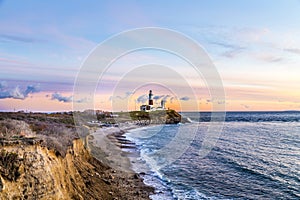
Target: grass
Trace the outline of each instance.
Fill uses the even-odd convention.
[[[78,138],[78,136],[74,123],[72,114],[66,113],[55,113],[51,114],[39,113],[14,113],[0,113],[0,140],[10,141],[21,140],[27,138],[34,138],[38,140],[42,140],[42,145],[46,147],[55,151],[57,155],[65,156],[67,152],[68,147],[72,145],[72,141],[76,138]],[[81,129],[78,130],[82,131]]]
[[[113,113],[117,115],[113,117],[111,112],[94,113],[93,111],[79,112],[74,113],[76,117],[80,121],[79,126],[75,124],[72,112],[56,113],[47,114],[45,113],[4,112],[0,114],[0,141],[15,140],[20,140],[23,138],[36,138],[42,140],[42,144],[49,149],[53,149],[58,155],[65,156],[67,152],[68,147],[72,145],[72,141],[80,136],[85,136],[89,134],[89,130],[81,125],[87,124],[88,121],[99,120],[103,123],[113,124],[117,122],[123,122],[134,121],[140,124],[169,124],[178,123],[182,120],[180,114],[173,110],[163,110],[159,111],[154,111],[150,112],[138,111],[125,112]]]
[[[174,110],[158,110],[156,111],[149,112],[141,111],[132,111],[129,113],[132,120],[139,121],[147,122],[148,120],[148,123],[157,124],[179,123],[181,120],[181,115]]]
[[[29,125],[26,122],[17,120],[10,119],[7,119],[0,121],[0,138],[10,139],[14,137],[25,136],[29,136],[27,137],[33,136],[35,135],[33,131],[31,130]]]

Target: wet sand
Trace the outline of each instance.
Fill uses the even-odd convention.
[[[90,135],[89,140],[89,145],[91,150],[95,147],[99,147],[104,152],[96,152],[92,151],[93,156],[105,164],[115,169],[127,172],[132,172],[130,161],[127,156],[128,152],[125,152],[121,149],[126,149],[135,148],[135,144],[126,139],[126,138],[123,134],[130,129],[139,128],[140,126],[132,124],[123,124],[119,127],[108,127],[100,128]]]
[[[131,162],[129,158],[136,151],[129,151],[128,150],[136,148],[134,143],[126,139],[124,135],[125,132],[131,129],[140,128],[140,126],[133,124],[128,123],[124,123],[117,127],[106,127],[97,129],[96,131],[89,136],[89,146],[91,153],[95,158],[111,168],[108,172],[108,177],[113,176],[117,179],[119,184],[118,187],[121,191],[125,189],[124,193],[128,193],[128,190],[136,191],[130,194],[134,196],[129,197],[129,199],[150,199],[149,196],[154,193],[154,188],[146,185],[143,182],[143,175],[135,173],[132,169]],[[127,151],[123,151],[126,149]]]

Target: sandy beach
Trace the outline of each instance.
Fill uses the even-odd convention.
[[[142,127],[132,123],[122,123],[117,127],[107,127],[99,128],[94,132],[89,135],[89,146],[91,154],[98,160],[111,168],[110,174],[118,178],[122,177],[126,180],[121,180],[119,189],[125,189],[139,191],[132,194],[135,199],[149,199],[149,195],[154,194],[154,188],[148,186],[143,183],[143,174],[136,174],[132,169],[131,163],[133,158],[129,159],[129,154],[133,154],[135,152],[123,151],[126,149],[132,149],[136,148],[134,143],[125,138],[124,133],[129,130]]]
[[[130,160],[126,157],[126,152],[122,151],[123,148],[135,148],[133,143],[132,143],[123,136],[124,133],[130,129],[139,128],[140,126],[133,124],[126,123],[122,123],[119,127],[109,127],[99,128],[93,133],[89,137],[89,146],[94,157],[111,167],[117,170],[128,172],[133,172],[131,168]],[[102,148],[96,151],[95,148]]]

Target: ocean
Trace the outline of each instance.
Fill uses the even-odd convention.
[[[189,112],[180,114],[189,119],[191,123],[153,126],[130,130],[125,136],[136,144],[139,155],[133,163],[133,167],[136,172],[145,172],[144,182],[156,188],[156,194],[152,195],[151,199],[272,199],[300,199],[300,112],[289,112],[228,112],[221,132],[216,143],[205,157],[199,156],[199,152],[206,137],[207,129],[215,123],[210,121],[210,113],[203,113]],[[173,145],[171,149],[165,147],[172,142],[178,133],[180,129],[187,133],[188,143],[181,140],[183,145]],[[177,157],[165,165],[167,159],[175,155]],[[167,152],[159,154],[162,150]]]

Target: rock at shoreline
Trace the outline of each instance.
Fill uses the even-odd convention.
[[[181,115],[177,112],[174,110],[160,110],[156,111],[147,112],[143,111],[133,111],[129,113],[131,120],[136,121],[139,123],[150,124],[177,124],[181,122]]]

